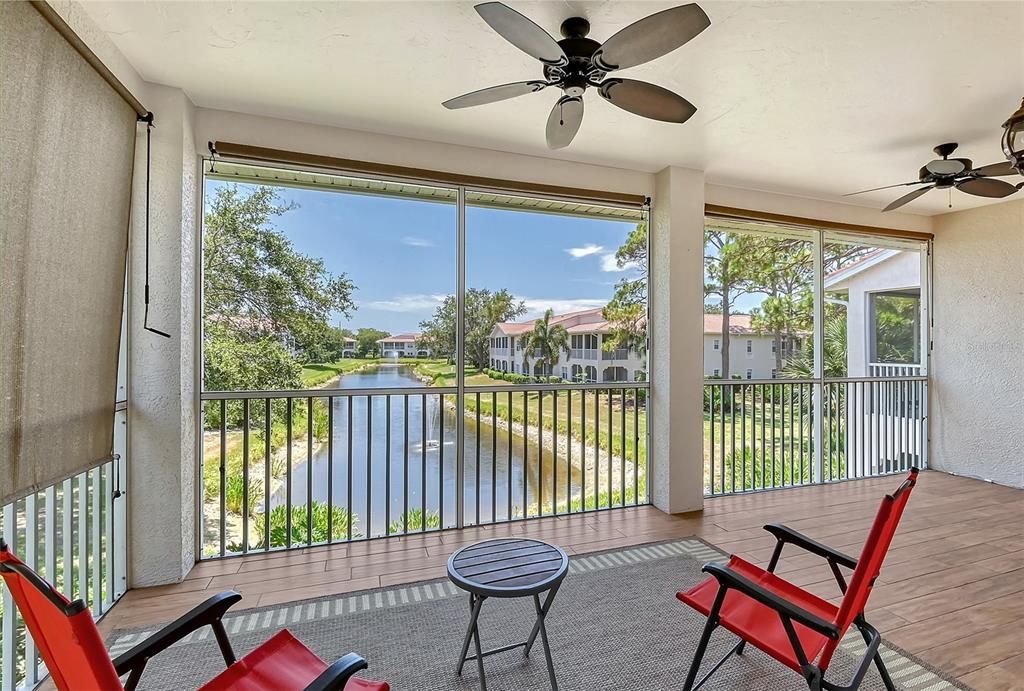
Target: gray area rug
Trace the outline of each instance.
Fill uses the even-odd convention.
[[[560,688],[566,691],[604,689],[680,689],[706,619],[675,599],[675,593],[701,581],[704,562],[725,560],[723,554],[698,539],[683,539],[571,558],[570,571],[546,620]],[[445,581],[432,581],[245,611],[224,619],[236,652],[240,657],[285,626],[328,662],[354,650],[369,660],[368,677],[389,681],[395,690],[470,690],[479,688],[475,661],[467,662],[462,678],[455,674],[455,665],[469,617],[468,595]],[[204,629],[150,661],[139,688],[151,691],[197,688],[224,668],[210,630]],[[732,657],[703,688],[718,691],[807,689],[797,674],[750,647],[742,657]],[[526,659],[521,648],[485,658],[488,689],[515,691],[550,688],[540,642]],[[533,622],[532,600],[488,600],[483,606],[480,628],[485,650],[526,639]],[[899,688],[908,691],[938,691],[965,687],[946,680],[898,650],[886,646],[882,653]],[[847,684],[864,646],[858,634],[848,635],[829,668],[831,681]],[[736,638],[719,628],[705,658],[705,670],[735,644]],[[152,631],[114,632],[109,641],[113,655],[122,652]],[[873,665],[861,688],[865,691],[885,689]]]

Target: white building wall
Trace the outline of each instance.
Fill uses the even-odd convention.
[[[770,379],[776,366],[775,354],[772,350],[773,338],[756,335],[733,334],[730,339],[730,378],[747,378],[747,370],[751,370],[751,379]],[[703,355],[704,377],[724,376],[722,369],[721,334],[704,334]],[[748,339],[751,343],[751,352],[747,352]],[[718,341],[719,349],[715,349],[715,341]],[[787,352],[783,351],[783,363]]]

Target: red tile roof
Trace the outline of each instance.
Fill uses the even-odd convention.
[[[731,314],[729,328],[730,333],[742,334],[755,333],[751,325],[751,316],[746,314]],[[721,334],[722,330],[723,314],[711,314],[705,313],[703,319],[703,333],[708,334]]]
[[[404,333],[380,339],[376,342],[379,343],[406,342],[413,342],[417,341],[422,337],[422,333]]]

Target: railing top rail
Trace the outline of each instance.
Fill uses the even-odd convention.
[[[295,390],[204,391],[200,395],[201,400],[281,399],[292,398],[321,398],[364,396],[437,394],[446,395],[457,394],[457,388],[452,386],[438,387],[418,387],[366,388],[311,389]],[[648,389],[650,385],[647,381],[631,382],[506,384],[479,386],[467,386],[464,391],[472,393],[539,391]]]
[[[814,384],[819,380],[803,378],[777,378],[775,379],[733,379],[729,380],[713,379],[704,379],[704,386],[718,386],[761,385],[781,385]],[[916,381],[928,381],[928,377],[923,375],[892,375],[894,376],[852,377],[826,378],[821,380],[823,384],[837,383],[876,382],[883,383],[887,382]]]
[[[917,363],[901,363],[879,362],[869,362],[868,365],[878,367],[894,367],[917,368],[921,368],[921,364]]]
[[[418,395],[426,393],[447,395],[457,393],[457,387],[441,387],[419,386],[417,387],[368,388],[321,388],[297,390],[257,390],[235,391],[205,391],[200,394],[200,400],[278,399],[297,398],[318,398],[387,395]]]

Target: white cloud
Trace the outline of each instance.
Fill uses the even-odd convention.
[[[524,321],[538,318],[543,316],[547,309],[552,309],[556,315],[571,312],[581,311],[605,306],[608,300],[599,298],[537,298],[517,297],[516,300],[522,300],[527,312],[516,321]]]
[[[608,253],[601,256],[601,270],[605,272],[621,272],[633,269],[637,267],[636,262],[627,262],[620,266],[618,261],[614,253]]]
[[[446,296],[440,295],[416,294],[412,295],[403,295],[395,296],[389,299],[368,302],[360,306],[370,309],[401,313],[431,311],[443,302]]]
[[[599,253],[604,249],[603,247],[592,243],[589,243],[581,247],[567,248],[569,249],[564,250],[574,258],[578,259]]]
[[[424,248],[428,247],[432,247],[435,245],[429,240],[413,236],[404,236],[401,242],[406,245],[414,247],[420,247]]]

